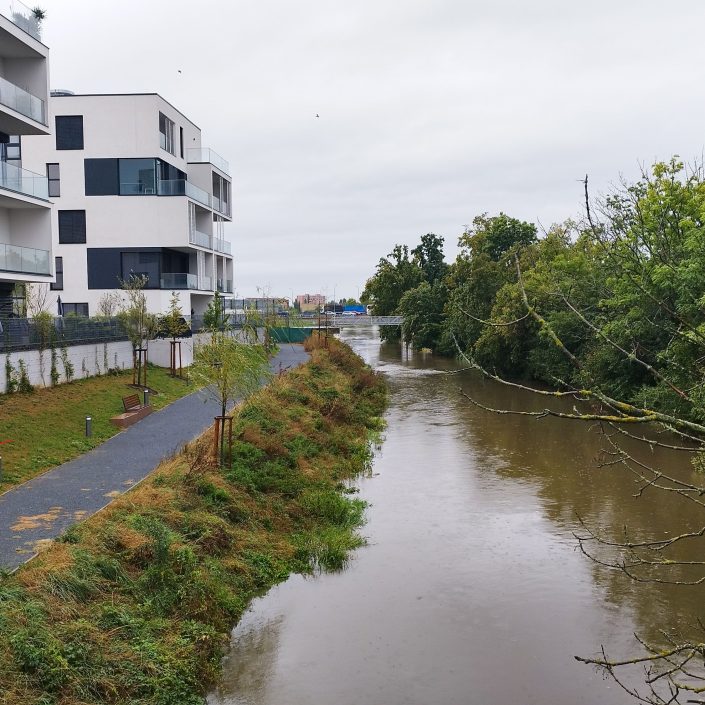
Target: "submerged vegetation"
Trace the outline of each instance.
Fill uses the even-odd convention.
[[[232,465],[218,469],[212,464],[209,437],[201,438],[99,514],[72,529],[17,573],[0,579],[0,699],[7,704],[141,703],[156,705],[203,703],[203,692],[218,676],[222,653],[231,628],[252,597],[292,573],[342,568],[350,550],[363,542],[355,530],[362,522],[364,507],[347,481],[370,467],[370,435],[379,430],[386,397],[384,384],[351,350],[334,339],[310,341],[311,360],[305,366],[275,378],[268,387],[253,395],[241,408],[234,424],[236,430]]]

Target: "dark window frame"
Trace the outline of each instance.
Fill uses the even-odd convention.
[[[62,291],[64,289],[63,282],[63,256],[55,256],[55,282],[50,283],[50,290]]]
[[[60,197],[60,163],[47,163],[46,168],[48,184],[48,193],[49,197]],[[52,178],[50,167],[56,167],[57,169],[58,176]]]
[[[175,156],[175,147],[174,132],[176,125],[169,117],[160,111],[159,114],[159,122],[160,148]],[[163,123],[164,131],[162,131],[162,121]]]
[[[85,317],[89,317],[89,306],[87,302],[62,302],[63,313],[64,317],[68,315],[73,315]]]
[[[56,150],[84,150],[84,134],[83,115],[57,115],[55,119]]]
[[[58,238],[59,244],[86,244],[86,210],[58,210]]]

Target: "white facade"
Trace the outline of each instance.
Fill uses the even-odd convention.
[[[180,293],[180,303],[185,315],[203,313],[217,288],[226,295],[232,294],[233,266],[230,244],[224,237],[226,224],[232,220],[231,182],[227,163],[211,150],[202,148],[200,129],[157,94],[126,94],[118,95],[52,95],[51,104],[56,127],[55,136],[39,136],[23,140],[24,163],[50,175],[49,192],[53,202],[54,252],[58,274],[52,288],[61,298],[65,313],[99,314],[99,303],[106,294],[120,293],[121,280],[129,279],[131,274],[147,274],[149,281],[146,291],[150,312],[161,312],[167,309],[172,290]]]
[[[50,206],[46,173],[43,167],[34,174],[24,162],[21,147],[22,138],[28,135],[49,135],[48,99],[49,95],[48,60],[48,48],[39,41],[39,22],[32,11],[19,1],[0,6],[0,37],[0,316],[12,313],[17,284],[29,282],[50,282],[52,278],[52,239]]]

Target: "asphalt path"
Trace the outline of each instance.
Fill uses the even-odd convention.
[[[215,416],[220,413],[219,404],[201,390],[182,398],[163,409],[153,413],[81,457],[61,465],[0,495],[0,568],[12,570],[34,557],[42,544],[59,536],[70,526],[94,514],[147,476],[166,458],[170,457],[187,442],[197,437],[211,425]],[[274,373],[302,364],[309,358],[301,345],[283,344],[269,364]]]

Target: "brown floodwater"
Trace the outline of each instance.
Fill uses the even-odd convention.
[[[221,684],[208,698],[209,705],[617,705],[634,702],[618,686],[572,657],[597,654],[603,643],[614,656],[638,653],[633,632],[656,639],[660,628],[688,630],[702,612],[702,589],[632,583],[625,575],[598,566],[577,551],[574,533],[580,531],[579,517],[607,537],[620,538],[625,524],[635,537],[661,537],[671,530],[698,527],[701,518],[689,505],[665,493],[648,490],[635,499],[635,482],[615,467],[596,469],[603,439],[584,425],[559,419],[496,415],[473,406],[459,392],[462,387],[487,406],[509,409],[542,409],[546,401],[460,371],[456,362],[403,351],[396,345],[382,345],[372,332],[344,331],[343,336],[361,356],[387,376],[391,392],[384,443],[375,456],[372,476],[359,480],[360,496],[370,504],[363,532],[369,544],[356,552],[343,572],[309,577],[294,576],[255,601],[234,630]],[[652,452],[648,460],[693,477],[684,455]]]

